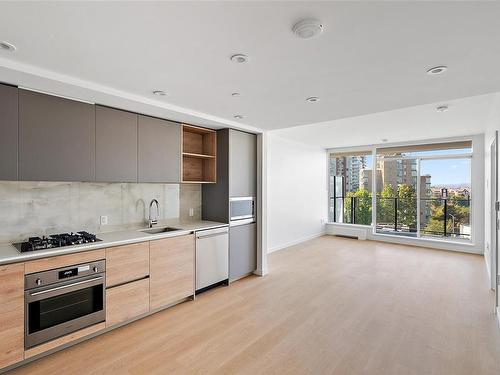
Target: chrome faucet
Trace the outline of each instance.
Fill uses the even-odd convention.
[[[159,215],[160,217],[159,206],[159,202],[155,199],[154,199],[150,202],[149,209],[149,218],[148,222],[149,228],[151,228],[158,223]],[[156,215],[155,219],[152,219],[152,210],[153,204],[156,204]]]

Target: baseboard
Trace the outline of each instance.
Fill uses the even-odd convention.
[[[283,244],[276,246],[273,247],[268,249],[268,254],[281,250],[282,250],[295,245],[320,237],[326,234],[326,233],[327,232],[323,231],[309,236],[303,237],[299,239]]]

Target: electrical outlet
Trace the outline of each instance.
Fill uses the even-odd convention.
[[[195,209],[191,208],[189,210],[189,216],[192,217],[194,216],[194,210]]]
[[[108,223],[108,216],[104,215],[102,216],[100,216],[100,225],[107,225]]]

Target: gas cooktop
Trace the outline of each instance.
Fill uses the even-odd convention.
[[[56,234],[45,237],[46,236],[38,237],[30,237],[27,241],[13,244],[20,252],[25,252],[63,247],[91,243],[101,241],[93,234],[83,231],[75,233],[71,232],[71,233]]]

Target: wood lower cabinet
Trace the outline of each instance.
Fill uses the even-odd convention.
[[[24,264],[14,264],[10,265],[0,266],[0,368],[8,366],[24,359]]]
[[[106,290],[106,327],[110,326],[130,320],[138,316],[149,312],[150,279],[146,278],[144,279],[132,282],[115,287]]]
[[[150,260],[149,257],[149,241],[140,243],[110,248],[106,248],[106,286],[109,287],[140,279],[149,275]]]
[[[169,305],[194,294],[194,269],[195,239],[194,235],[187,235],[185,236],[173,237],[150,242],[150,304],[151,310]]]

